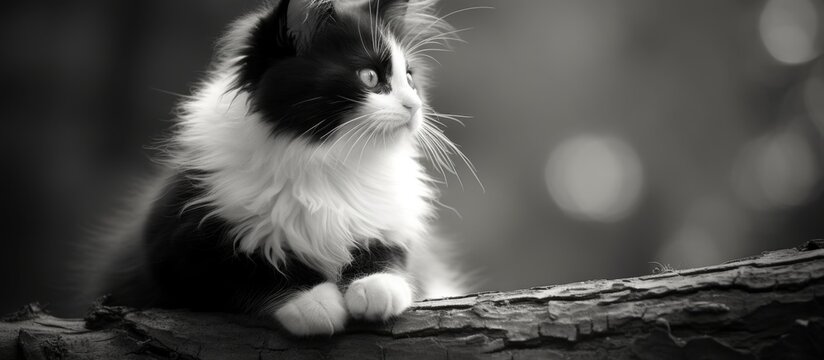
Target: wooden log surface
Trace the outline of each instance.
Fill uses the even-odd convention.
[[[384,324],[353,323],[345,333],[330,337],[296,338],[288,335],[270,320],[239,315],[151,309],[141,310],[95,304],[85,319],[63,319],[51,316],[34,303],[0,321],[0,359],[424,359],[824,359],[824,240],[814,240],[794,249],[767,252],[762,255],[708,267],[670,271],[628,279],[590,281],[507,292],[488,292],[453,298],[422,301],[394,321]]]

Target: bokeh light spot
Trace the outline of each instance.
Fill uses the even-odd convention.
[[[550,155],[545,172],[545,178],[550,195],[562,210],[570,216],[585,220],[608,222],[620,220],[630,214],[639,200],[643,185],[643,174],[641,162],[632,147],[623,140],[611,137],[592,135],[582,135],[564,140]]]
[[[763,209],[783,208],[800,205],[810,199],[820,179],[820,173],[812,147],[799,131],[792,129],[786,129],[754,140],[743,149],[733,169],[733,185],[739,196],[756,208]]]
[[[727,199],[709,196],[710,197],[698,197],[684,207],[684,212],[681,218],[681,223],[666,240],[657,253],[655,260],[673,265],[677,267],[686,267],[705,266],[719,263],[736,256],[736,252],[743,248],[748,240],[747,231],[751,227],[744,212]]]
[[[777,60],[786,64],[797,64],[806,62],[817,56],[820,50],[816,42],[816,38],[818,30],[818,15],[816,6],[809,0],[769,0],[766,5],[761,15],[759,28],[762,40],[769,53]]]

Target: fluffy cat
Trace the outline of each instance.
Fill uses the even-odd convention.
[[[430,226],[438,193],[420,161],[425,154],[442,166],[451,167],[450,155],[461,154],[436,126],[438,115],[426,105],[428,46],[450,40],[454,31],[434,13],[432,0],[381,0],[355,1],[281,0],[235,22],[222,41],[210,77],[181,105],[177,127],[168,144],[163,173],[144,193],[145,200],[104,241],[112,253],[98,293],[109,293],[111,303],[135,306],[179,307],[212,311],[244,311],[272,317],[296,335],[330,334],[341,331],[349,318],[382,321],[403,312],[415,299],[461,294],[453,273],[438,256]]]

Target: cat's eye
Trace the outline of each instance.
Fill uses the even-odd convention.
[[[369,69],[363,69],[358,71],[359,78],[363,84],[369,88],[373,88],[377,86],[379,79],[377,74],[375,70]]]
[[[406,76],[408,83],[412,89],[417,89],[412,75],[411,71],[407,71]]]

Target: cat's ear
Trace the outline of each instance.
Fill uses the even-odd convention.
[[[335,8],[332,0],[282,0],[281,7],[286,6],[286,29],[290,38],[294,41],[294,45],[298,53],[305,51],[311,42],[312,37],[322,29],[326,24],[335,20]]]
[[[280,0],[276,6],[263,13],[238,21],[222,41],[222,52],[231,58],[237,58],[234,63],[238,69],[238,75],[234,87],[251,91],[256,89],[257,84],[271,66],[274,61],[299,55],[307,51],[313,36],[328,23],[335,20],[335,13],[331,0]]]

